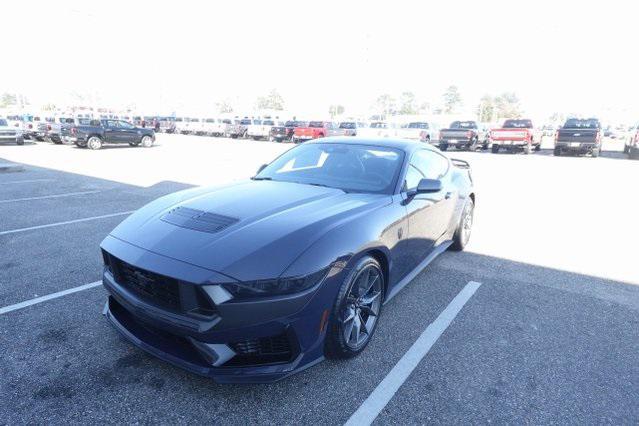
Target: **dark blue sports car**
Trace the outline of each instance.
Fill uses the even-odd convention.
[[[111,323],[135,345],[169,362],[220,382],[270,382],[307,368],[326,357],[349,358],[361,352],[373,337],[383,305],[445,249],[462,250],[470,237],[475,198],[468,162],[448,159],[436,149],[417,141],[326,138],[293,148],[262,169],[252,179],[224,187],[191,189],[163,197],[138,210],[114,229],[101,245],[105,266],[102,280],[109,294],[104,313]]]

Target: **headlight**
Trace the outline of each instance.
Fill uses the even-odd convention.
[[[298,277],[291,277],[275,279],[250,281],[246,282],[225,283],[221,285],[237,299],[242,300],[298,293],[313,287],[318,284],[324,279],[330,268],[325,268],[309,275]]]

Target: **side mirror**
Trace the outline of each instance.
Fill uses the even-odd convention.
[[[443,187],[442,181],[438,179],[422,179],[417,186],[416,193],[433,193],[441,191]]]
[[[257,174],[258,174],[268,166],[268,164],[262,164],[259,168],[257,172]]]

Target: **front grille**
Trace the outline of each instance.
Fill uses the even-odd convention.
[[[237,366],[258,365],[279,363],[291,361],[293,357],[293,349],[291,343],[290,338],[285,332],[279,335],[267,337],[249,339],[230,343],[231,348],[235,351],[237,355],[226,363],[225,366]]]
[[[107,255],[109,259],[108,265],[111,267],[116,282],[142,299],[154,305],[176,311],[179,311],[181,307],[180,303],[179,282],[175,279],[138,268],[111,255]]]

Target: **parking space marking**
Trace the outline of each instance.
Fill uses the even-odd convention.
[[[470,281],[430,325],[426,329],[376,388],[348,420],[344,425],[370,425],[377,417],[428,352],[480,286],[478,282]]]
[[[91,283],[43,296],[39,297],[15,304],[0,308],[0,315],[28,307],[37,304],[64,296],[70,294],[96,287],[102,284],[102,281],[96,281]]]
[[[97,193],[102,191],[99,190],[94,190],[90,191],[83,191],[60,194],[57,194],[41,196],[31,197],[12,199],[4,200],[0,200],[0,203],[7,203],[23,201],[28,201],[45,199],[58,198],[73,196],[92,194]]]
[[[128,211],[115,213],[72,220],[54,223],[23,228],[13,229],[12,230],[0,231],[0,236],[10,234],[28,231],[31,230],[41,229],[58,226],[83,222],[125,215],[131,214],[135,211]]]
[[[42,178],[44,179],[37,179],[19,180],[3,182],[0,182],[0,185],[19,184],[24,183],[45,182],[54,181],[54,179],[48,179]]]

